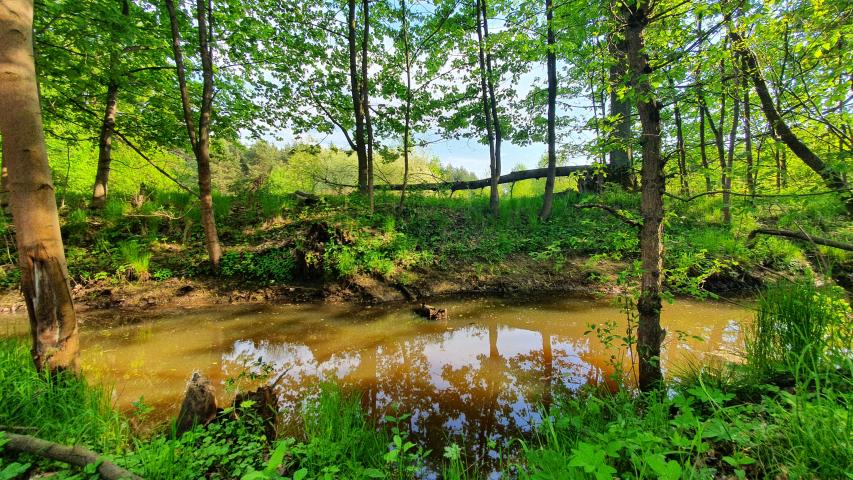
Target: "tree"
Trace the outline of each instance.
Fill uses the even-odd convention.
[[[749,76],[760,100],[762,110],[767,120],[785,145],[810,168],[819,175],[830,189],[837,190],[842,197],[849,215],[853,218],[853,197],[848,190],[848,186],[842,175],[836,170],[831,168],[808,146],[796,135],[782,118],[774,103],[758,64],[758,59],[749,47],[744,38],[738,31],[731,29],[729,33],[735,52],[742,60],[747,70],[745,74]]]
[[[663,376],[660,364],[660,351],[665,332],[660,326],[661,300],[663,277],[663,224],[664,214],[663,197],[665,189],[664,161],[661,154],[661,106],[655,95],[650,78],[652,72],[644,38],[646,29],[650,24],[655,2],[648,0],[639,0],[634,3],[623,3],[617,7],[625,38],[625,54],[628,61],[630,84],[636,96],[638,112],[642,126],[641,213],[643,218],[640,233],[641,265],[642,269],[641,288],[638,304],[639,319],[637,343],[639,362],[639,388],[644,391],[656,389],[661,385]]]
[[[553,0],[545,0],[545,7],[546,11],[547,49],[546,58],[547,68],[548,88],[547,139],[548,175],[546,182],[542,208],[539,215],[542,220],[549,218],[552,210],[556,167],[556,104],[557,94],[556,43],[553,22]]]
[[[491,54],[489,44],[488,21],[488,9],[485,0],[477,0],[475,5],[477,18],[476,26],[477,30],[479,69],[481,85],[481,91],[486,128],[490,150],[490,210],[493,215],[499,215],[499,201],[498,181],[500,177],[501,163],[501,152],[502,134],[500,122],[498,117],[492,68]]]
[[[198,35],[198,49],[201,60],[203,81],[201,102],[199,109],[198,130],[196,131],[187,83],[181,43],[180,28],[173,0],[166,0],[171,29],[172,44],[179,89],[182,102],[184,122],[187,130],[190,143],[197,162],[201,224],[204,230],[206,247],[213,269],[217,271],[221,255],[221,248],[215,222],[211,184],[210,157],[210,127],[213,104],[213,43],[212,0],[197,0],[196,12]]]
[[[33,0],[5,0],[0,8],[0,85],[0,134],[3,138],[3,166],[8,172],[8,185],[21,273],[21,288],[27,307],[33,343],[32,354],[35,365],[40,370],[76,369],[79,349],[78,329],[72,301],[54,191],[44,138],[34,60],[32,38]]]
[[[41,2],[34,20],[36,64],[39,73],[45,130],[47,135],[81,144],[95,141],[98,147],[98,164],[92,187],[91,207],[97,210],[103,207],[108,195],[112,156],[116,142],[131,140],[138,145],[171,148],[182,144],[174,115],[175,95],[168,96],[172,80],[169,63],[169,45],[160,33],[156,12],[129,1],[81,0],[73,2]]]
[[[608,40],[608,48],[612,62],[609,68],[609,83],[610,117],[615,124],[613,130],[611,143],[616,145],[610,149],[608,166],[610,179],[626,188],[630,188],[633,183],[632,178],[633,174],[631,160],[632,153],[630,144],[631,136],[631,101],[619,87],[622,83],[628,67],[625,52],[627,47],[620,33],[611,36]]]

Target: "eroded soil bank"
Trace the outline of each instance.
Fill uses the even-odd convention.
[[[498,265],[458,265],[451,269],[419,270],[408,282],[390,281],[376,275],[359,274],[343,280],[327,279],[268,285],[238,279],[203,276],[195,278],[172,278],[162,281],[123,281],[109,280],[75,283],[72,288],[76,308],[81,312],[100,310],[122,311],[130,314],[236,304],[282,304],[316,302],[345,303],[372,305],[393,302],[425,302],[440,298],[489,295],[524,296],[554,293],[588,296],[616,296],[626,291],[619,281],[620,274],[628,268],[627,263],[581,257],[570,258],[556,269],[552,262],[538,262],[525,255],[517,255]],[[713,275],[703,282],[708,291],[728,297],[742,297],[754,295],[765,279],[761,275]],[[0,295],[0,313],[22,313],[25,305],[18,290],[5,290]]]

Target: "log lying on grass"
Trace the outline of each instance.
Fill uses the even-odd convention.
[[[296,190],[293,194],[297,200],[297,204],[301,206],[310,206],[318,204],[321,200],[319,196],[299,190]]]
[[[428,320],[435,321],[442,321],[448,319],[448,313],[447,309],[443,309],[424,304],[420,304],[422,305],[414,310],[418,315],[422,316]]]
[[[106,460],[100,455],[80,446],[66,446],[30,436],[8,433],[1,434],[8,442],[2,447],[7,450],[31,454],[73,465],[83,468],[90,464],[98,464],[97,472],[106,480],[117,480],[121,479],[142,480],[142,478]]]
[[[488,187],[492,183],[490,178],[468,181],[426,183],[410,184],[406,186],[406,191],[442,191],[473,190]],[[513,172],[499,177],[498,184],[512,183],[523,180],[544,178],[548,176],[548,168],[540,168]],[[565,177],[577,172],[587,171],[592,167],[589,165],[582,165],[578,166],[565,166],[557,167],[555,177]],[[397,191],[402,190],[403,185],[399,184],[379,184],[374,187],[377,190],[384,190]]]
[[[796,239],[813,243],[815,244],[827,246],[848,251],[853,251],[853,244],[846,243],[829,239],[808,235],[803,232],[798,232],[786,230],[760,228],[754,230],[748,235],[748,239],[752,240],[759,234],[779,236]]]

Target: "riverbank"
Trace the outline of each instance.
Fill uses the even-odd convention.
[[[153,309],[200,308],[221,305],[273,303],[277,304],[323,302],[369,305],[398,302],[425,302],[463,296],[497,295],[518,296],[552,293],[592,296],[616,296],[627,290],[615,285],[617,276],[627,266],[623,263],[599,261],[592,267],[589,258],[567,259],[559,272],[551,271],[550,265],[521,256],[506,259],[500,267],[486,271],[464,266],[451,270],[420,270],[416,278],[405,284],[370,275],[355,274],[345,279],[322,279],[316,281],[267,285],[241,279],[203,276],[198,278],[170,278],[162,280],[131,281],[105,279],[77,284],[71,289],[76,309],[80,312],[117,309],[127,312],[144,312]],[[0,294],[0,313],[24,312],[25,304],[19,291],[7,289]]]
[[[100,215],[73,206],[86,200],[70,198],[61,215],[74,298],[79,306],[90,309],[109,308],[136,309],[252,302],[342,301],[369,304],[403,300],[418,301],[446,295],[565,292],[612,295],[628,291],[638,282],[638,241],[634,228],[601,209],[575,207],[592,201],[633,216],[639,201],[637,194],[612,191],[594,196],[572,193],[558,196],[552,218],[546,222],[538,221],[538,197],[505,198],[498,218],[486,215],[486,199],[477,197],[450,199],[437,196],[412,196],[405,211],[396,210],[396,197],[378,195],[376,212],[370,213],[359,196],[327,196],[308,206],[287,195],[217,197],[217,218],[225,249],[218,274],[211,273],[193,208],[191,198],[174,192],[152,192],[139,204],[115,196]],[[805,244],[773,237],[748,238],[756,219],[743,219],[728,227],[707,220],[716,207],[711,198],[706,203],[672,204],[666,232],[666,288],[673,296],[750,296],[769,280],[829,269],[842,282],[850,272],[841,267],[850,259],[837,252],[812,252]],[[8,312],[22,308],[11,236],[5,235],[8,253],[0,266],[0,308]]]

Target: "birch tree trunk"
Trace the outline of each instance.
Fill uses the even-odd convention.
[[[44,138],[32,44],[33,0],[4,0],[0,7],[0,134],[3,138],[3,166],[8,170],[8,186],[21,272],[21,287],[27,306],[32,338],[32,357],[38,370],[52,370],[77,369],[79,344],[77,323],[72,301],[54,191]]]

